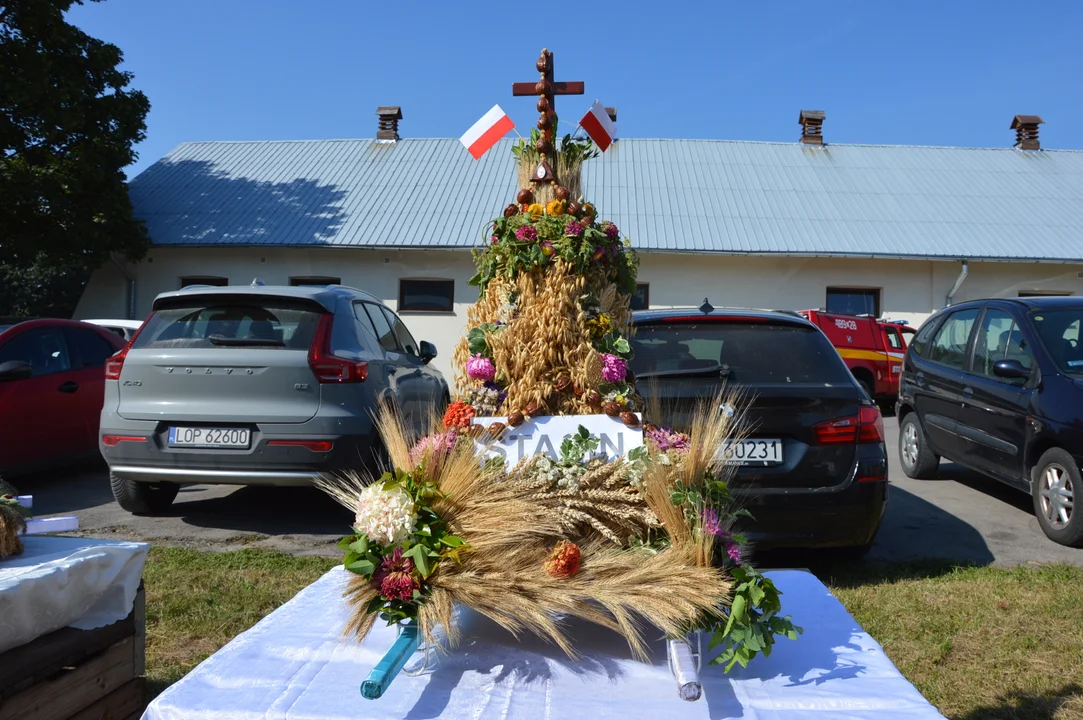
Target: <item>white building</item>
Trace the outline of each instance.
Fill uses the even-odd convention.
[[[990,149],[814,144],[815,135],[796,143],[623,139],[583,168],[584,194],[641,252],[641,299],[651,307],[698,306],[706,296],[714,306],[865,311],[916,324],[946,304],[980,297],[1083,293],[1083,152],[1016,148]],[[131,181],[135,214],[145,220],[154,245],[143,262],[104,266],[92,276],[75,317],[144,317],[156,294],[194,283],[346,284],[370,291],[398,310],[417,338],[433,341],[442,353],[435,363],[451,380],[450,352],[464,330],[467,308],[476,298],[470,249],[486,241],[486,224],[513,200],[517,187],[514,160],[503,143],[475,162],[454,139],[394,140],[184,143]],[[1036,147],[1037,125],[1023,124],[1019,144]]]

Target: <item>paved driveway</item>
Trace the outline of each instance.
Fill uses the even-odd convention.
[[[222,486],[191,486],[183,488],[167,517],[141,518],[129,515],[113,503],[105,472],[98,470],[83,473],[15,480],[21,491],[35,494],[35,511],[41,515],[77,513],[85,535],[146,540],[222,549],[249,546],[271,548],[299,554],[339,554],[333,544],[350,529],[351,514],[315,490],[299,488],[254,488]],[[885,421],[890,449],[892,488],[884,524],[869,558],[876,561],[937,558],[1001,565],[1059,562],[1083,565],[1083,549],[1064,548],[1046,539],[1033,516],[1030,498],[1023,493],[950,464],[942,464],[940,480],[912,481],[903,474],[896,454],[897,422],[890,418]]]

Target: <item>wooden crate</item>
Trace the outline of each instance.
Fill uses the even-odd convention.
[[[111,625],[93,630],[62,629],[0,654],[0,717],[4,720],[121,720],[138,719],[144,708],[145,595],[141,583],[132,612],[126,618]]]

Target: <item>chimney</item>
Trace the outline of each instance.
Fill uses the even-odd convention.
[[[799,123],[802,127],[801,143],[811,145],[823,145],[822,129],[822,125],[825,118],[825,112],[820,110],[801,110],[799,117]]]
[[[611,121],[615,123],[617,120],[617,108],[613,107],[606,107],[605,110],[609,117]]]
[[[1040,148],[1038,124],[1045,124],[1041,117],[1036,115],[1015,115],[1010,128],[1016,130],[1016,141],[1015,148],[1023,150],[1039,150]]]
[[[400,106],[383,106],[377,108],[377,115],[379,116],[378,131],[376,137],[377,141],[395,141],[399,140],[398,127],[398,121],[403,118]]]

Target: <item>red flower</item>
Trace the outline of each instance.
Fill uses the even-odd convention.
[[[409,558],[402,558],[402,548],[396,547],[392,554],[384,557],[380,565],[373,574],[373,581],[378,588],[381,596],[389,600],[397,600],[409,601],[413,599],[413,591],[420,588],[420,583],[414,578],[415,567],[413,561]]]
[[[454,401],[448,408],[443,418],[445,429],[460,428],[468,428],[476,413],[475,409],[468,404],[462,401]]]
[[[574,576],[579,572],[581,565],[581,552],[577,545],[565,540],[560,540],[550,552],[544,564],[546,572],[551,576],[557,578],[566,578]]]

